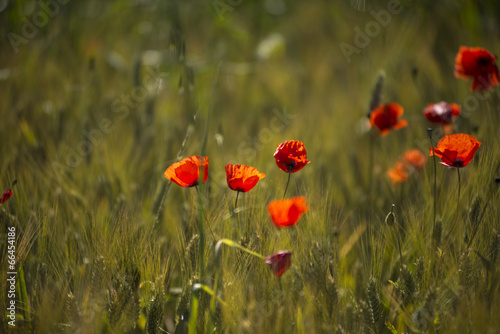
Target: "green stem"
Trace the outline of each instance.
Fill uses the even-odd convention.
[[[215,256],[217,260],[220,255],[220,251],[222,244],[224,244],[228,246],[233,248],[237,248],[252,255],[264,260],[266,259],[266,257],[256,252],[252,251],[229,239],[223,238],[218,241],[215,247]]]
[[[291,172],[288,172],[288,178],[285,189],[283,197],[284,199],[288,188],[289,182],[290,182]]]
[[[207,216],[204,210],[203,203],[201,196],[200,189],[199,191],[198,186],[194,186],[196,187],[199,199],[199,210],[203,211],[201,216],[200,214],[200,218],[205,217]],[[207,224],[209,228],[209,230],[212,236],[214,244],[216,242],[216,238],[212,228],[208,220],[207,219]]]
[[[428,132],[430,140],[434,163],[433,165],[434,167],[434,172],[433,179],[434,177],[433,184],[433,195],[434,199],[433,206],[433,227],[432,231],[434,231],[436,227],[436,217],[437,197],[437,178],[436,157],[434,148],[432,140],[432,128],[428,128]]]
[[[460,171],[459,173],[460,168],[455,168],[457,169],[458,181],[458,187],[457,202],[457,206],[454,221],[450,230],[446,236],[444,242],[443,250],[447,243],[449,238],[452,232],[455,227],[458,220],[458,217],[460,205],[460,198],[461,186]]]
[[[240,191],[237,191],[236,199],[235,202],[234,209],[238,208],[237,207],[237,204]]]

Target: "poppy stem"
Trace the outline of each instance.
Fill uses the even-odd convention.
[[[457,207],[454,220],[452,226],[450,230],[446,236],[444,241],[444,245],[443,250],[446,245],[447,245],[448,241],[449,238],[452,232],[455,227],[458,220],[458,216],[460,205],[460,198],[461,186],[460,171],[459,173],[460,168],[455,168],[457,169],[458,181],[458,186],[457,203]]]
[[[283,197],[284,199],[288,188],[289,182],[290,182],[291,172],[288,173],[288,178],[285,189]]]
[[[236,200],[235,201],[234,210],[236,210],[237,206],[238,199],[240,191],[237,191]]]
[[[199,228],[200,238],[203,233],[203,221],[206,216],[207,216],[204,210],[202,198],[201,193],[198,187],[198,185],[195,186],[195,187],[197,191],[199,200],[200,220],[199,224]],[[208,220],[206,220],[208,226],[214,242],[217,240],[210,224]]]
[[[436,222],[436,217],[437,197],[437,177],[436,158],[432,138],[432,128],[428,128],[427,130],[430,140],[434,163],[434,170],[433,179],[434,177],[433,184],[433,195],[434,199],[433,204],[433,231],[435,230]]]

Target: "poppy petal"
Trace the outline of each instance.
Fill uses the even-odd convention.
[[[307,153],[303,142],[295,140],[288,140],[283,143],[279,144],[274,154],[277,166],[283,171],[289,173],[294,173],[302,169],[306,165],[311,162],[307,159]]]
[[[243,192],[247,192],[254,188],[258,181],[265,177],[265,173],[261,173],[253,167],[244,165],[238,165],[226,164],[225,168],[226,172],[226,176],[228,187],[233,190]]]
[[[208,170],[209,162],[208,157],[203,157],[195,155],[186,158],[168,167],[164,174],[166,178],[182,187],[192,187],[198,185],[200,176],[200,170],[203,170],[202,183],[206,182],[208,178]]]
[[[306,198],[301,196],[300,196],[289,199],[271,201],[268,205],[267,208],[273,222],[277,227],[290,227],[296,224],[303,214],[307,212],[309,208],[306,203]]]

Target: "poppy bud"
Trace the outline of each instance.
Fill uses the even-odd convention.
[[[385,223],[389,226],[393,226],[396,220],[395,216],[393,212],[389,212],[386,217],[385,219]]]
[[[395,205],[393,204],[391,208],[391,210],[387,215],[385,219],[385,223],[389,226],[393,226],[396,221],[396,217],[394,213],[394,211]]]

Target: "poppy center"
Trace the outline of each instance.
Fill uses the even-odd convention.
[[[486,67],[490,65],[491,63],[491,59],[490,59],[486,57],[481,57],[477,59],[478,66],[482,67]]]
[[[454,164],[455,167],[464,167],[463,162],[464,161],[460,158],[456,158],[458,159],[455,159]]]
[[[289,173],[293,172],[293,171],[295,168],[297,164],[296,160],[290,159],[286,166],[287,168],[287,172]]]

